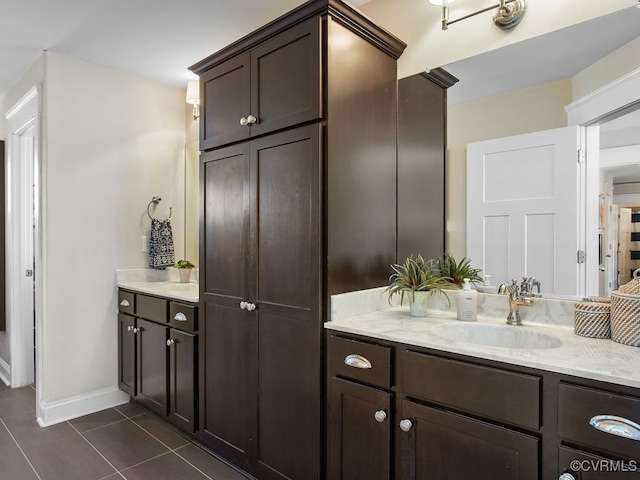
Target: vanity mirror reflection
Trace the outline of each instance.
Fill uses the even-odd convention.
[[[468,255],[467,242],[483,242],[482,234],[467,238],[467,192],[469,186],[477,185],[479,178],[467,179],[467,145],[476,142],[588,123],[570,119],[571,108],[579,108],[583,100],[607,85],[640,71],[640,9],[633,7],[618,12],[442,67],[461,80],[448,91],[449,104],[448,111],[447,250],[458,256]],[[526,275],[539,277],[544,295],[559,293],[570,296],[607,295],[615,286],[617,278],[617,243],[612,232],[614,215],[608,213],[616,192],[623,183],[632,198],[636,191],[636,202],[640,196],[640,176],[627,160],[607,160],[598,169],[597,156],[611,158],[616,149],[640,149],[640,114],[631,114],[631,106],[622,118],[619,111],[610,118],[598,119],[599,126],[586,128],[587,172],[578,185],[584,192],[582,210],[574,221],[583,238],[582,245],[572,250],[581,283],[565,288],[558,288],[553,279],[546,282],[536,270],[535,262],[525,263],[527,271],[515,271],[492,277],[493,283],[497,284]],[[529,231],[529,247],[536,249],[537,232]],[[578,249],[584,250],[586,263],[577,266]],[[479,268],[490,274],[481,259],[472,258]],[[640,93],[630,102],[640,104]]]

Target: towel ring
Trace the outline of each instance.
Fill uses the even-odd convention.
[[[149,203],[147,209],[147,211],[149,218],[153,220],[153,216],[152,218],[150,211],[150,208],[152,204],[156,205],[161,201],[161,197],[154,196],[150,202]],[[169,207],[170,212],[168,217],[167,220],[171,218],[172,213],[172,209],[173,208]]]

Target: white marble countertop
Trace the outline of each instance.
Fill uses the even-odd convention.
[[[193,303],[199,301],[199,286],[197,282],[181,283],[177,281],[136,281],[132,282],[118,282],[117,287],[138,292],[161,296],[169,298]]]
[[[574,334],[572,327],[567,326],[529,323],[522,326],[506,326],[504,319],[479,317],[477,323],[503,325],[507,328],[521,329],[548,334],[560,339],[562,346],[555,348],[534,349],[512,348],[482,345],[455,340],[449,340],[438,335],[435,326],[447,323],[461,325],[467,324],[445,314],[421,318],[411,317],[407,307],[393,307],[335,320],[325,323],[325,328],[337,331],[362,335],[422,347],[533,368],[640,388],[640,348],[619,344],[609,339],[596,339],[582,337]]]

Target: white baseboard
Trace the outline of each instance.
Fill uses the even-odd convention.
[[[38,408],[37,417],[38,424],[43,427],[49,426],[86,415],[127,403],[129,401],[129,397],[126,393],[114,387],[72,397],[62,400],[50,402],[45,400],[41,400]]]
[[[0,358],[0,380],[6,384],[4,385],[11,386],[11,369],[9,365],[4,359]]]

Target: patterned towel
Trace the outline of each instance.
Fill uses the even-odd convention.
[[[156,269],[164,269],[168,266],[173,266],[175,262],[174,248],[171,225],[169,220],[165,220],[151,219],[151,229],[149,241],[149,267]]]

